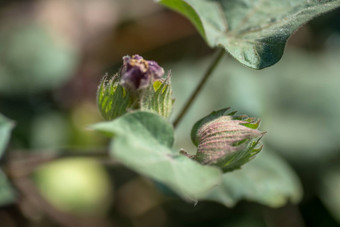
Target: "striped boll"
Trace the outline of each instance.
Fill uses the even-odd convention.
[[[261,151],[262,147],[260,140],[265,133],[258,130],[260,121],[254,118],[250,118],[245,115],[239,116],[235,116],[236,111],[228,113],[229,108],[212,113],[212,114],[196,123],[193,129],[192,136],[193,141],[198,149],[196,154],[193,158],[202,164],[207,165],[214,165],[220,167],[225,172],[234,170],[239,168],[244,164],[254,158],[255,155]]]

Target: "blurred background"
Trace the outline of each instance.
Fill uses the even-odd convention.
[[[125,55],[139,54],[149,60],[156,60],[166,71],[171,70],[174,94],[176,101],[172,119],[189,96],[214,56],[214,51],[208,47],[192,25],[182,16],[163,8],[151,0],[1,0],[0,5],[0,112],[16,122],[4,162],[14,163],[12,168],[19,173],[30,171],[29,177],[22,177],[12,184],[3,176],[5,172],[0,171],[0,227],[29,226],[131,226],[139,227],[160,226],[280,226],[300,227],[305,226],[340,226],[340,9],[314,20],[297,31],[290,39],[282,60],[270,68],[258,71],[245,67],[227,54],[181,124],[176,135],[176,147],[195,152],[190,139],[190,129],[195,122],[212,111],[229,106],[234,110],[263,119],[261,129],[268,132],[264,138],[265,149],[277,154],[292,168],[302,185],[303,197],[299,204],[289,203],[281,207],[271,208],[255,202],[242,200],[231,209],[217,202],[203,201],[195,205],[184,201],[155,186],[153,182],[116,163],[99,162],[88,157],[59,159],[44,165],[39,164],[52,157],[56,150],[71,151],[75,154],[103,152],[109,141],[97,133],[89,131],[85,127],[102,120],[96,105],[96,89],[103,74],[117,72]]]

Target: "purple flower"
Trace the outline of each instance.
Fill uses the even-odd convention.
[[[123,66],[121,70],[121,84],[125,87],[129,89],[135,90],[147,87],[153,81],[161,79],[164,74],[163,68],[158,65],[155,61],[144,60],[141,56],[137,55],[133,55],[132,57],[128,56],[123,56]]]

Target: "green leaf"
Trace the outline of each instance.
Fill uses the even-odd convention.
[[[10,121],[2,115],[0,113],[0,159],[6,147],[10,137],[10,133],[14,125],[14,123]]]
[[[327,12],[340,6],[340,0],[292,0],[288,1],[280,0],[255,0],[251,1],[247,0],[157,0],[162,4],[186,16],[195,26],[211,48],[212,47],[222,46],[234,57],[242,63],[252,68],[261,69],[272,65],[279,61],[282,56],[286,42],[291,34],[302,25],[320,14]]]
[[[15,201],[15,195],[10,184],[9,183],[5,175],[1,169],[0,170],[0,206],[6,205]]]
[[[137,111],[125,115],[111,122],[104,122],[96,124],[91,128],[107,133],[113,137],[110,150],[113,157],[120,161],[128,167],[140,173],[164,184],[172,189],[184,198],[195,200],[201,197],[220,182],[221,178],[221,173],[219,169],[211,166],[204,166],[171,149],[173,142],[173,128],[165,119],[160,116],[150,112]]]
[[[302,191],[301,186],[297,177],[290,167],[279,157],[269,152],[265,152],[257,158],[241,169],[230,173],[224,174],[222,180],[222,184],[211,191],[205,199],[219,202],[229,207],[234,206],[239,201],[244,199],[245,200],[256,202],[272,207],[278,207],[282,206],[290,200],[292,202],[297,202],[301,199]]]

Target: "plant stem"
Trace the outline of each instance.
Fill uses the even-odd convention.
[[[222,47],[218,52],[217,56],[216,57],[211,63],[209,67],[205,73],[203,77],[198,85],[195,90],[187,101],[180,113],[178,115],[173,124],[174,126],[174,128],[176,128],[183,118],[195,100],[205,84],[208,79],[213,72],[216,67],[222,58],[223,54],[224,56],[225,51]]]

